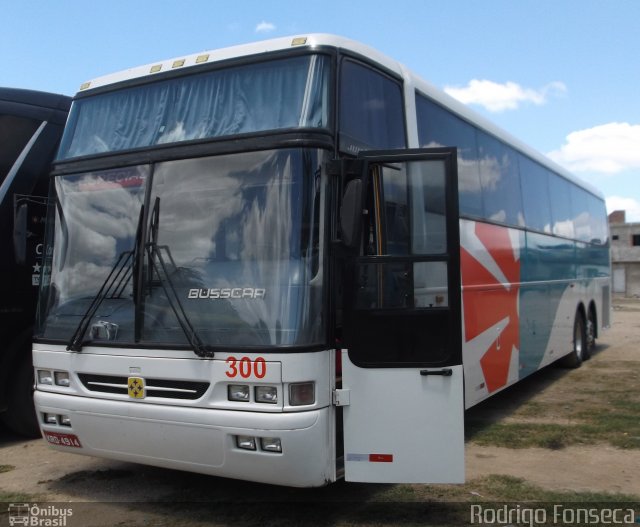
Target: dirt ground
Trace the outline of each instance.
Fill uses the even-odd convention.
[[[174,523],[163,523],[155,513],[152,506],[134,507],[130,502],[165,503],[198,500],[211,496],[237,503],[248,493],[257,497],[276,495],[283,499],[326,499],[361,500],[366,493],[361,485],[339,483],[326,489],[296,491],[246,483],[63,453],[49,450],[43,440],[24,440],[0,430],[0,466],[9,466],[4,473],[0,469],[0,491],[7,493],[22,493],[52,502],[90,502],[97,507],[87,510],[82,525],[181,525],[174,517]],[[512,449],[493,446],[480,446],[471,439],[466,444],[466,476],[468,482],[493,473],[518,477],[545,489],[562,490],[616,492],[640,496],[640,449],[621,449],[601,444],[570,446],[556,450],[545,448]],[[532,402],[540,404],[561,399],[570,404],[576,383],[610,364],[623,369],[627,364],[640,362],[640,301],[616,299],[614,306],[612,328],[601,336],[594,357],[577,370],[562,370],[552,367],[537,373],[517,387],[508,390],[467,412],[467,419],[509,422],[531,419],[563,423],[564,416],[551,412],[541,416],[528,417],[518,410]],[[130,503],[120,508],[109,507],[109,503]],[[598,405],[597,392],[588,404]],[[628,389],[637,390],[640,383],[636,382]],[[0,503],[0,513],[4,513],[4,506]]]

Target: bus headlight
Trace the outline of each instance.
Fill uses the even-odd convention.
[[[38,384],[45,385],[54,385],[64,387],[70,387],[70,377],[69,372],[65,371],[58,371],[44,370],[36,369],[36,379]]]
[[[228,400],[232,401],[249,402],[250,398],[250,390],[248,385],[228,385]]]
[[[257,386],[255,389],[255,398],[256,402],[263,403],[275,404],[278,402],[277,389],[275,386]]]
[[[54,373],[54,380],[56,385],[64,387],[68,387],[70,386],[70,382],[69,373],[67,372],[61,371],[57,371],[55,372]]]
[[[45,370],[37,370],[37,380],[38,384],[49,385],[53,385],[53,376],[51,371]]]

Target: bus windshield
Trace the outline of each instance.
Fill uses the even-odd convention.
[[[135,149],[163,144],[290,128],[323,128],[328,126],[329,58],[321,55],[307,55],[232,67],[169,79],[78,99],[74,102],[58,155],[58,160]]]
[[[305,346],[319,344],[324,337],[322,310],[322,186],[320,177],[321,151],[310,149],[285,149],[188,159],[56,177],[55,252],[41,305],[48,306],[41,321],[40,338],[69,341],[102,287],[108,284],[98,310],[92,315],[85,341],[106,340],[124,345],[188,346],[191,341],[179,322],[184,316],[207,347],[238,347]],[[120,264],[123,272],[117,276],[109,274]]]

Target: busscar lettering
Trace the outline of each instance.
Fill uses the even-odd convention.
[[[213,300],[218,299],[264,299],[266,295],[266,289],[262,288],[244,287],[237,287],[235,288],[199,288],[189,289],[188,294],[188,299],[209,299]]]

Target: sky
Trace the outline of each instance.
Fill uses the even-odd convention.
[[[626,209],[628,221],[640,222],[640,0],[295,0],[0,0],[0,85],[74,95],[82,82],[116,71],[192,53],[283,36],[313,33],[332,33],[360,41],[401,62],[418,74],[603,192],[609,210]]]

